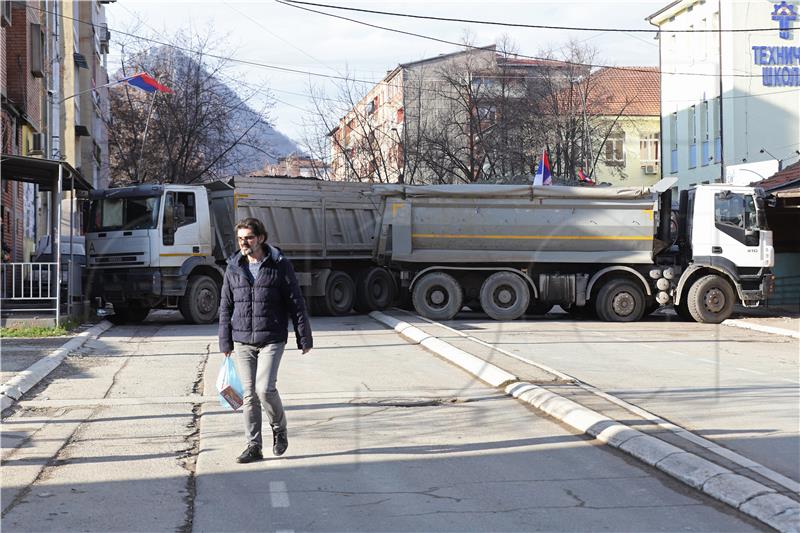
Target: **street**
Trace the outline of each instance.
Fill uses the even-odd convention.
[[[219,407],[214,384],[223,357],[217,351],[216,326],[189,326],[175,313],[157,312],[140,326],[115,326],[74,353],[3,417],[2,526],[9,531],[502,531],[540,530],[695,531],[748,531],[765,529],[764,525],[637,460],[581,434],[489,386],[367,316],[313,319],[316,348],[303,357],[290,341],[278,381],[289,419],[289,450],[283,458],[274,459],[266,448],[263,462],[240,466],[234,460],[245,446],[242,415]],[[678,323],[659,316],[643,323],[619,324],[566,320],[564,314],[510,323],[493,322],[478,314],[465,314],[444,326],[419,323],[428,333],[463,347],[475,339],[559,370],[724,445],[797,482],[798,340],[730,328]],[[543,382],[561,383],[535,367],[531,372]],[[393,314],[409,321],[412,316],[395,310]]]

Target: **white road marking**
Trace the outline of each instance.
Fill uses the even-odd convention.
[[[675,351],[669,350],[668,349],[668,353],[674,354],[675,355],[684,356],[686,355],[682,352]]]
[[[697,358],[698,361],[700,361],[711,364],[717,364],[717,361],[711,360],[704,358]]]
[[[800,381],[798,381],[786,378],[778,378],[780,379],[783,381],[784,381],[795,384],[800,384]]]
[[[270,489],[271,503],[273,508],[285,508],[290,506],[289,497],[286,483],[282,481],[276,481],[269,484]]]

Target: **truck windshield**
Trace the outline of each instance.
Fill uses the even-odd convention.
[[[89,232],[95,232],[119,230],[152,229],[157,227],[160,202],[160,197],[129,197],[114,199],[98,199],[93,201],[91,205]]]

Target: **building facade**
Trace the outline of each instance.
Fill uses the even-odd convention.
[[[661,178],[659,88],[660,78],[657,67],[632,67],[602,68],[590,76],[587,108],[597,133],[595,137],[604,138],[600,151],[593,150],[596,162],[591,168],[591,179],[598,183],[608,183],[615,186],[650,186]]]
[[[106,60],[110,36],[105,20],[105,5],[114,1],[40,0],[15,1],[1,0],[2,23],[0,30],[0,92],[2,99],[2,153],[68,162],[95,188],[108,185],[108,143],[104,117],[108,115],[107,82]],[[14,261],[28,261],[45,227],[50,228],[51,209],[47,204],[49,196],[39,193],[33,185],[4,179],[2,183],[3,241],[12,248]],[[82,226],[80,216],[62,220],[62,234],[79,233]],[[77,201],[68,199],[61,213],[70,213],[69,203],[73,204],[74,212],[81,213]]]
[[[274,164],[268,163],[263,170],[255,172],[251,175],[298,177],[323,179],[327,177],[330,169],[328,164],[323,161],[306,156],[295,154],[279,158]]]
[[[660,29],[662,159],[664,176],[676,176],[679,180],[679,188],[686,188],[695,184],[719,182],[745,184],[766,178],[798,159],[800,151],[800,32],[797,28],[798,1],[745,0],[733,2],[714,0],[680,0],[671,3],[649,17],[649,21]]]

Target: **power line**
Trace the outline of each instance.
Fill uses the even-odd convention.
[[[376,81],[370,80],[363,80],[352,77],[326,74],[257,62],[249,60],[223,56],[209,53],[205,53],[205,57],[261,68],[295,74],[359,83],[367,85],[373,85],[388,84],[383,80]],[[196,52],[193,49],[183,46],[154,39],[112,28],[110,29],[116,33],[169,48],[191,53]],[[41,12],[58,14],[66,19],[95,26],[93,23],[54,12],[41,7],[29,6]],[[783,93],[787,91],[772,91],[774,92],[733,96],[723,96],[722,99],[736,99],[750,97],[756,97]],[[640,69],[573,63],[582,66],[593,66],[619,70],[624,70],[638,72],[652,72],[652,69]],[[667,73],[661,72],[661,74],[676,75],[702,75],[695,73]],[[308,10],[313,12],[338,18],[345,18],[321,12]],[[281,0],[275,1],[299,9],[309,9],[287,4]],[[432,79],[425,78],[420,84],[436,81]],[[734,76],[755,78],[756,76],[730,74]],[[460,47],[465,45],[443,41]],[[346,18],[344,19],[361,24],[361,22]],[[529,56],[518,55],[521,57],[529,57],[535,59],[543,59]],[[720,76],[717,74],[703,74],[707,76]],[[420,87],[421,90],[435,90],[424,87]],[[515,77],[513,79],[527,79],[529,78]],[[501,75],[493,78],[502,79]],[[477,48],[479,47],[467,46],[469,48]],[[544,59],[548,61],[557,61],[550,59]],[[687,101],[685,99],[673,101]],[[492,76],[484,76],[485,79]],[[668,102],[666,99],[661,102]]]
[[[279,4],[329,17],[351,22],[373,28],[400,34],[465,48],[479,50],[484,48],[464,43],[460,43],[426,35],[374,24],[297,5],[299,2],[290,2],[286,0],[274,0]],[[611,65],[587,63],[567,60],[556,60],[549,58],[520,54],[512,54],[512,56],[541,61],[558,62],[567,65],[589,68],[604,68],[630,72],[650,72],[646,69],[633,67],[620,67]],[[756,78],[760,75],[742,74],[714,74],[691,72],[676,72],[667,74],[706,77],[733,77]]]
[[[579,31],[613,32],[622,33],[652,33],[657,34],[662,32],[671,33],[719,33],[756,32],[775,31],[775,28],[742,28],[720,29],[690,29],[686,30],[678,29],[663,30],[659,29],[634,29],[618,28],[541,25],[493,21],[434,16],[382,11],[301,1],[297,0],[285,0],[286,3],[348,11],[407,18],[485,25],[535,29]]]

